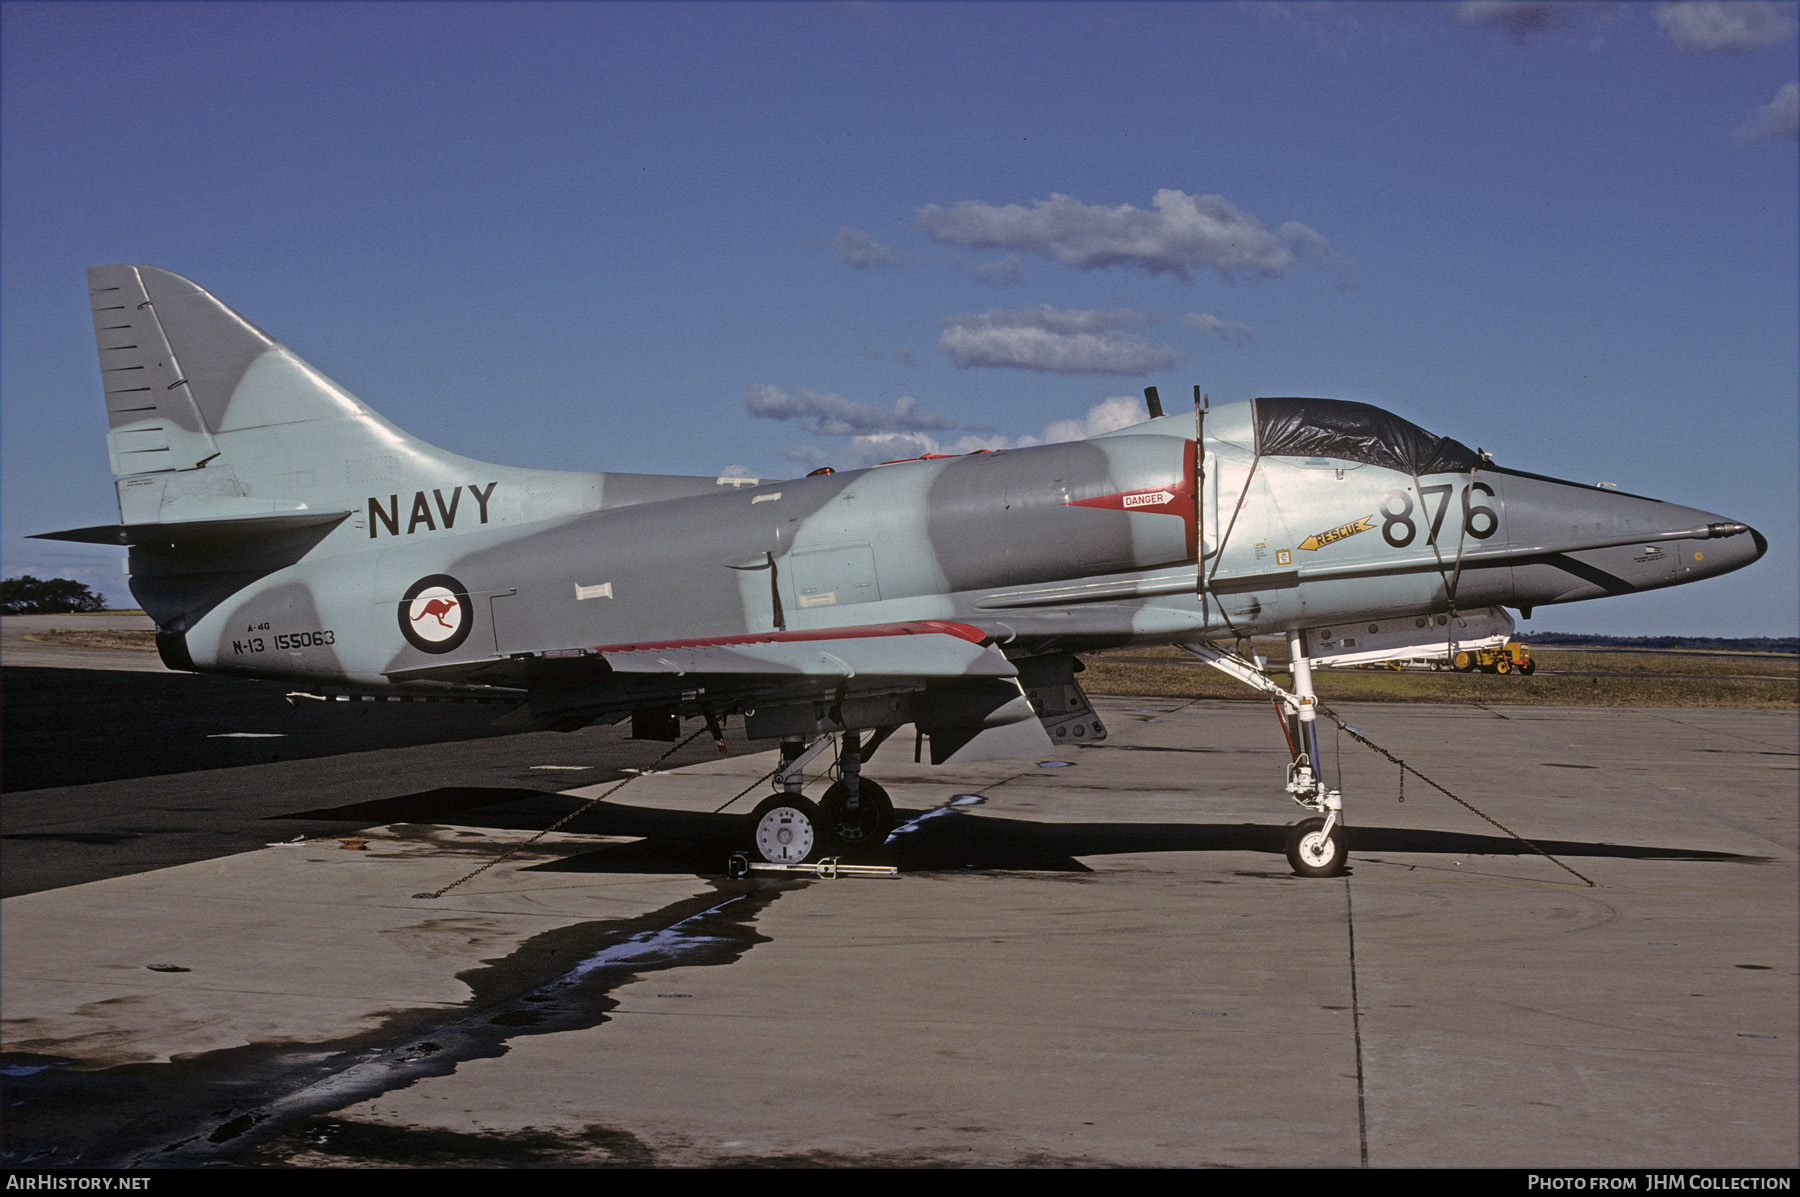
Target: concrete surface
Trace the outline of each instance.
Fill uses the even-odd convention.
[[[773,766],[769,754],[733,756],[650,776],[437,899],[416,898],[501,857],[599,787],[555,795],[497,791],[498,804],[232,854],[9,898],[0,908],[8,1163],[589,1164],[1794,1166],[1800,1150],[1796,771],[1800,722],[1791,713],[1384,706],[1345,710],[1349,722],[1596,884],[1594,888],[1412,777],[1398,803],[1396,767],[1343,739],[1353,872],[1327,881],[1291,877],[1279,850],[1296,811],[1281,794],[1279,732],[1261,704],[1108,699],[1108,743],[1070,751],[1065,768],[1023,761],[944,770],[912,765],[910,743],[890,742],[868,767],[913,823],[883,853],[903,871],[895,880],[725,880],[732,813],[712,810]],[[367,788],[416,789],[391,763],[412,749],[356,753]],[[199,794],[286,766],[262,765],[155,779]],[[282,800],[295,813],[322,805],[295,791]],[[116,804],[135,782],[100,785]],[[255,825],[278,844],[286,823]]]

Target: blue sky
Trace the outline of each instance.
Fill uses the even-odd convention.
[[[1066,437],[1116,424],[1150,383],[1177,404],[1197,382],[1219,403],[1270,393],[1372,401],[1520,468],[1652,494],[1754,523],[1772,544],[1757,567],[1697,586],[1537,612],[1532,628],[1633,634],[1794,635],[1796,626],[1800,356],[1795,4],[848,4],[6,3],[0,6],[0,431],[4,572],[75,576],[127,602],[114,551],[25,540],[29,532],[116,521],[83,270],[99,262],[149,262],[191,277],[407,430],[455,451],[516,465],[774,477],[913,454]]]

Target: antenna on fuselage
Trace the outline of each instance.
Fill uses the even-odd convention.
[[[1144,387],[1144,394],[1151,419],[1163,417],[1163,412],[1157,388],[1153,386]]]
[[[1205,452],[1204,415],[1209,406],[1209,395],[1203,395],[1199,383],[1193,386],[1195,409],[1194,471],[1192,480],[1194,508],[1194,549],[1197,574],[1196,591],[1200,599],[1204,617],[1206,600],[1206,581],[1204,537]]]

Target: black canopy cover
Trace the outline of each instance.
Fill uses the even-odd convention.
[[[1254,400],[1256,442],[1258,455],[1336,458],[1384,467],[1418,476],[1434,473],[1468,471],[1476,465],[1478,455],[1468,447],[1448,437],[1439,437],[1383,409],[1357,402],[1315,398],[1278,397]]]

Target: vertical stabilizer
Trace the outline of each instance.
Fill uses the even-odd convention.
[[[476,462],[425,443],[399,429],[195,283],[155,266],[122,264],[92,267],[88,279],[110,424],[109,446],[124,526],[249,519],[331,510],[359,512],[394,506],[404,496],[484,486],[480,524],[518,521],[586,510],[597,504],[600,476],[512,469]]]
[[[93,267],[88,275],[122,529],[73,529],[72,538],[114,543],[148,543],[126,531],[146,524],[193,524],[278,518],[312,527],[311,515],[326,512],[348,516],[338,548],[369,547],[372,542],[566,517],[599,508],[712,492],[741,480],[521,469],[473,460],[429,444],[400,429],[195,283],[155,266],[120,264]]]

